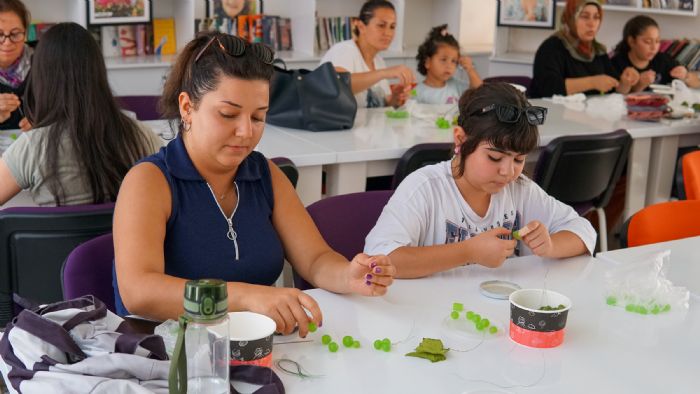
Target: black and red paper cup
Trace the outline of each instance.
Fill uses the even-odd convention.
[[[561,294],[550,290],[540,289],[522,289],[512,293],[509,298],[511,310],[510,333],[511,339],[517,343],[534,348],[549,348],[559,346],[563,341],[567,317],[571,306],[571,299]],[[556,307],[563,304],[564,309],[554,310],[539,310],[544,306]]]
[[[272,367],[272,359],[273,335],[276,328],[275,322],[267,316],[251,312],[229,312],[229,329],[230,365],[254,365],[268,367]]]

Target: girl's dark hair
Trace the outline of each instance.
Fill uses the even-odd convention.
[[[22,22],[24,28],[26,29],[29,27],[31,19],[31,14],[23,3],[19,0],[0,0],[0,12],[12,12],[16,14]]]
[[[527,154],[538,146],[539,135],[537,126],[531,125],[527,122],[525,114],[521,114],[520,119],[515,123],[507,123],[499,121],[495,110],[480,115],[475,113],[492,104],[508,104],[522,109],[530,105],[523,93],[522,93],[506,82],[487,82],[476,88],[467,90],[461,97],[459,101],[459,114],[458,123],[465,131],[467,139],[460,147],[459,153],[460,157],[457,176],[462,176],[464,172],[466,159],[470,154],[474,152],[481,142],[486,141],[495,148],[520,154]]]
[[[92,36],[87,30],[75,23],[59,23],[51,28],[43,35],[34,52],[31,69],[24,98],[25,111],[34,128],[48,128],[39,148],[45,155],[42,172],[57,205],[63,205],[64,190],[58,177],[59,160],[67,143],[83,171],[83,180],[90,188],[94,203],[115,201],[122,179],[135,162],[155,149],[134,121],[121,112],[111,92],[101,50]]]
[[[636,38],[645,32],[648,27],[659,27],[656,21],[651,17],[644,15],[639,15],[628,20],[623,29],[623,35],[622,39],[615,48],[615,54],[624,55],[628,54],[631,49],[627,38]]]
[[[387,8],[395,11],[394,5],[390,2],[386,0],[367,0],[363,5],[360,11],[358,19],[358,23],[362,23],[366,26],[374,16],[375,10],[382,8]],[[353,29],[353,33],[357,36],[360,34],[359,29],[355,26]]]
[[[439,26],[432,28],[425,40],[418,48],[418,53],[416,56],[418,72],[424,75],[428,74],[425,66],[425,62],[436,53],[440,45],[447,45],[455,48],[459,52],[460,47],[458,42],[453,35],[447,33],[447,23]]]
[[[243,53],[239,56],[234,57],[229,53],[234,53],[235,42],[238,38],[223,33],[213,32],[203,32],[187,44],[178,57],[167,78],[159,104],[159,109],[164,118],[175,119],[180,118],[179,102],[178,98],[181,92],[187,93],[196,110],[203,96],[209,92],[216,90],[220,81],[223,76],[246,80],[256,80],[269,81],[273,75],[274,67],[262,60],[251,45],[247,44]],[[225,51],[219,46],[219,42],[224,46]],[[182,132],[182,123],[179,128]]]

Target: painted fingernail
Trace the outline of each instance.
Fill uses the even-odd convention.
[[[366,274],[365,277],[366,280],[368,281],[372,279],[373,277],[373,275],[371,274]]]
[[[383,270],[379,267],[376,267],[374,270],[375,273],[381,273],[382,271]]]
[[[367,286],[371,286],[372,283],[370,281],[366,281],[365,283]]]
[[[376,262],[372,262],[370,265],[371,269],[372,268],[376,267],[377,263]]]

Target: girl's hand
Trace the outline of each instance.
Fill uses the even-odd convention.
[[[473,70],[473,68],[474,68],[472,59],[468,56],[461,56],[459,59],[459,63],[462,68],[466,71],[468,72]]]
[[[528,248],[536,255],[542,257],[546,257],[550,256],[553,250],[553,243],[547,227],[539,221],[531,221],[524,227],[528,229],[528,231],[522,238],[523,241]]]
[[[291,334],[295,327],[299,327],[299,337],[305,338],[308,332],[308,324],[311,320],[319,327],[322,323],[322,313],[316,301],[309,295],[295,288],[281,288],[259,285],[248,285],[245,294],[233,294],[229,296],[242,298],[243,309],[266,315],[274,320],[277,326],[276,330],[285,335]]]
[[[656,72],[650,69],[641,73],[640,76],[639,83],[642,88],[642,90],[649,86],[651,84],[656,80]]]
[[[622,73],[620,77],[620,83],[624,84],[628,86],[632,86],[636,85],[639,81],[640,75],[638,71],[632,67],[627,67]]]
[[[24,119],[23,117],[19,123],[19,126],[22,131],[28,131],[32,129],[32,125],[25,116]]]
[[[688,71],[684,66],[680,65],[675,67],[670,71],[670,74],[673,78],[678,79],[685,81],[688,75]]]
[[[469,244],[472,251],[472,262],[491,268],[496,268],[503,264],[506,258],[512,255],[517,244],[517,241],[510,239],[504,239],[501,237],[510,237],[511,231],[502,227],[500,227],[482,233],[472,238],[463,241],[464,243]]]
[[[353,293],[368,296],[377,296],[384,295],[393,281],[396,270],[389,257],[383,255],[369,256],[362,253],[355,256],[348,266],[347,277],[349,287]]]

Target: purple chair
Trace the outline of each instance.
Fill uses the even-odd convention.
[[[366,236],[376,223],[384,207],[393,193],[392,189],[348,194],[329,197],[309,205],[307,210],[325,240],[331,248],[350,260],[357,254],[363,252]],[[294,286],[303,290],[314,287],[310,284],[294,271]]]
[[[132,111],[136,114],[138,120],[154,120],[161,119],[161,115],[158,111],[158,101],[160,100],[160,96],[121,96],[116,97],[117,101],[121,106],[124,109]]]
[[[488,77],[483,79],[483,82],[503,82],[517,84],[522,86],[526,88],[526,96],[528,94],[532,80],[532,78],[525,76],[495,76],[493,77]]]
[[[78,245],[99,235],[111,232],[114,203],[105,204],[53,207],[19,207],[0,210],[0,328],[4,326],[14,315],[14,304],[12,300],[14,294],[37,303],[47,303],[63,300],[60,275],[62,264],[70,252]]]
[[[61,279],[63,290],[63,297],[67,300],[86,295],[93,295],[105,303],[109,310],[116,313],[115,305],[114,292],[112,285],[112,268],[114,257],[113,236],[109,233],[90,240],[76,247],[67,257],[62,267],[61,274]]]

